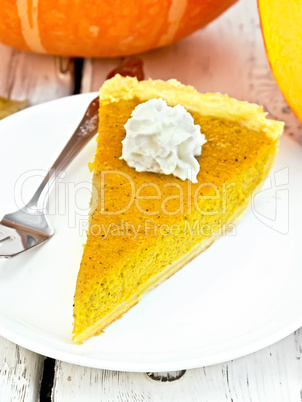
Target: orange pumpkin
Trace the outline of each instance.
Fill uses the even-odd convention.
[[[13,0],[1,0],[0,15],[0,41],[17,49],[68,56],[87,57],[110,57],[122,55],[129,55],[172,43],[186,36],[210,22],[235,2],[236,0],[111,0]]]
[[[302,121],[302,75],[301,71],[302,59],[302,30],[301,26],[302,0],[258,0],[258,6],[262,30],[267,56],[270,63],[273,74],[284,96],[291,108],[298,118]]]

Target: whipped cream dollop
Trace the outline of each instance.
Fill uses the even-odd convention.
[[[121,159],[125,160],[129,166],[135,168],[138,172],[145,171],[167,174],[171,174],[184,180],[189,179],[193,182],[197,182],[196,177],[200,167],[198,162],[195,157],[201,155],[201,151],[202,145],[206,142],[205,137],[200,130],[200,126],[195,124],[192,116],[183,106],[179,105],[172,107],[168,106],[164,99],[152,99],[138,105],[132,113],[130,118],[125,125],[126,132],[126,136],[122,143],[123,147]]]

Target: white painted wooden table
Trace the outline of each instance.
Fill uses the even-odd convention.
[[[53,373],[48,367],[52,365],[53,361],[16,345],[0,337],[0,402],[21,401],[27,402],[38,401],[68,402],[93,401],[185,401],[271,402],[302,402],[302,329],[298,329],[295,333],[267,348],[244,357],[212,366],[187,370],[181,378],[172,381],[179,373],[154,373],[150,378],[144,373],[113,372],[82,367],[56,361]],[[245,100],[262,104],[272,117],[286,121],[286,133],[302,144],[302,127],[285,102],[271,74],[264,50],[255,0],[242,0],[221,17],[204,29],[169,47],[153,51],[139,56],[144,62],[145,77],[168,79],[174,77],[186,84],[191,84],[201,91],[218,91]],[[18,100],[28,98],[32,105],[78,92],[97,91],[110,70],[119,64],[120,59],[102,60],[84,60],[83,65],[80,90],[75,84],[75,66],[78,72],[80,61],[23,53],[0,45],[1,62],[0,67],[0,95]]]

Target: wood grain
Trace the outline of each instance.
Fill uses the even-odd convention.
[[[208,367],[187,370],[180,379],[173,381],[155,381],[143,373],[130,373],[86,368],[57,361],[52,396],[53,402],[138,401],[192,402],[196,401],[209,402],[298,402],[302,400],[302,331],[301,329],[276,344],[245,357]],[[140,55],[143,60],[146,77],[165,79],[176,78],[186,84],[194,84],[199,91],[219,91],[241,99],[262,104],[270,116],[286,121],[286,133],[302,143],[302,126],[289,109],[271,74],[264,50],[255,1],[242,0],[220,18],[204,29],[171,46]],[[71,60],[20,52],[0,45],[1,58],[0,71],[0,95],[19,100],[28,98],[31,105],[73,93],[73,64]],[[21,401],[27,402],[38,401],[43,365],[43,357],[19,347],[0,337],[0,402]],[[110,70],[120,64],[120,59],[102,60],[88,60],[84,62],[82,92],[98,90]]]
[[[0,64],[0,95],[8,98],[17,100],[28,99],[30,105],[32,105],[64,96],[72,94],[74,85],[73,80],[73,62],[68,59],[60,59],[49,56],[43,56],[17,51],[0,44],[1,63]],[[20,402],[31,402],[38,401],[43,368],[44,357],[20,347],[5,339],[0,336],[0,402],[7,402],[13,401]]]
[[[170,382],[153,381],[145,373],[129,373],[95,369],[77,366],[61,362],[56,362],[56,374],[52,397],[52,402],[81,402],[85,401],[94,402],[136,401],[189,402],[271,402],[299,402],[302,385],[302,365],[301,356],[302,332],[299,330],[278,343],[253,354],[229,362],[206,367],[188,370],[179,380]]]
[[[4,402],[16,401],[29,402],[38,401],[43,369],[43,357],[18,346],[5,339],[0,336],[0,400]]]
[[[74,87],[74,82],[73,78],[74,74],[73,68],[74,64],[71,59],[40,55],[25,52],[21,52],[0,44],[1,61],[0,68],[0,96],[16,100],[29,99],[29,104],[33,105],[64,96],[72,95]]]

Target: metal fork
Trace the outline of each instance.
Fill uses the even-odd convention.
[[[60,172],[64,170],[91,138],[97,133],[98,127],[98,116],[99,100],[98,97],[91,102],[86,111],[83,118],[70,139],[48,172],[30,201],[21,209],[15,212],[5,215],[0,222],[0,257],[10,258],[36,246],[41,244],[47,240],[54,234],[54,230],[49,223],[45,213],[47,200],[51,190]]]

